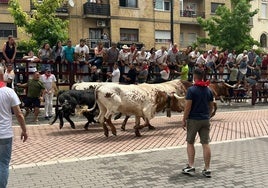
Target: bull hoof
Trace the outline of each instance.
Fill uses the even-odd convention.
[[[84,127],[84,128],[87,132],[89,130],[88,127]]]
[[[108,132],[104,132],[104,134],[107,138],[109,135],[109,133]]]
[[[124,131],[125,131],[125,127],[121,126],[121,130]]]
[[[141,137],[141,135],[139,131],[139,129],[135,129],[135,133],[136,137]]]
[[[154,126],[150,125],[148,127],[149,130],[155,130],[156,128]]]
[[[75,126],[71,126],[72,129],[75,129]]]

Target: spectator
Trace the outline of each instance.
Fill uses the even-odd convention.
[[[29,74],[28,79],[32,79],[33,75],[32,77],[32,74],[37,71],[36,65],[37,67],[36,63],[40,61],[38,57],[34,55],[34,52],[33,51],[29,51],[28,54],[29,55],[23,56],[24,61],[25,60],[31,61],[28,64],[28,72]]]
[[[245,84],[246,86],[245,81],[247,70],[247,65],[248,67],[247,62],[247,57],[248,59],[247,55],[244,55],[242,59],[238,62],[237,63],[239,67],[238,78],[238,84],[241,84],[242,80],[244,82],[244,86]]]
[[[107,59],[108,67],[108,71],[111,72],[113,71],[114,64],[118,62],[119,55],[119,51],[116,46],[116,43],[112,42],[111,46],[107,51]]]
[[[210,137],[209,139],[210,124],[209,120],[212,112],[213,106],[213,95],[211,91],[208,87],[207,88],[208,84],[202,80],[204,72],[200,69],[196,69],[193,76],[195,84],[189,88],[188,88],[186,96],[186,101],[183,119],[182,124],[183,128],[187,130],[187,137],[186,139],[187,143],[188,165],[184,168],[182,170],[183,173],[188,174],[195,172],[194,164],[195,156],[195,149],[194,144],[196,137],[197,132],[199,133],[200,139],[203,149],[203,155],[205,164],[204,169],[201,173],[206,177],[211,177],[211,171],[209,170],[210,166],[211,154],[209,143]]]
[[[96,66],[94,64],[92,67],[91,65],[91,69],[90,80],[92,82],[99,82],[100,80],[100,75]]]
[[[130,70],[129,68],[129,70],[127,74],[128,75],[123,75],[123,77],[125,80],[124,82],[128,84],[135,84],[136,82],[136,76],[137,74],[135,66],[131,63],[129,65]]]
[[[142,66],[141,66],[137,77],[138,79],[138,83],[145,83],[147,79],[148,75],[148,66],[146,61],[143,61]]]
[[[7,66],[7,68],[4,74],[4,81],[6,82],[6,86],[10,88],[14,89],[14,84],[15,74],[13,70],[13,67],[11,63],[8,63]]]
[[[119,83],[120,75],[120,71],[118,67],[118,64],[116,63],[115,62],[113,72],[112,73],[110,72],[107,73],[108,76],[110,81],[113,82]]]
[[[53,71],[58,73],[60,75],[56,77],[60,78],[59,79],[59,82],[62,82],[62,79],[64,74],[62,73],[63,67],[63,61],[64,49],[62,45],[62,42],[60,41],[59,40],[53,48],[53,57],[55,64],[54,63],[52,70],[53,68]]]
[[[156,56],[155,54],[156,50],[154,47],[150,49],[150,53],[149,51],[148,54],[147,59],[149,68],[148,69],[148,79],[146,80],[150,81],[154,80],[154,71],[155,73],[158,70],[158,66],[157,65],[157,70],[156,69]]]
[[[180,79],[184,81],[188,81],[188,77],[189,69],[188,65],[186,61],[182,61],[182,65],[180,65],[181,67],[181,71],[179,72],[175,72],[179,74],[180,74]]]
[[[7,187],[9,172],[9,164],[11,159],[13,134],[14,135],[12,127],[12,115],[11,110],[13,111],[22,130],[20,137],[23,142],[25,142],[26,141],[28,137],[26,129],[25,121],[23,115],[19,106],[20,105],[20,101],[16,93],[11,89],[7,87],[5,87],[5,84],[3,78],[4,71],[3,67],[0,67],[0,99],[1,103],[0,114],[0,187],[3,188]]]
[[[216,57],[210,49],[208,52],[208,54],[206,60],[205,68],[207,77],[208,75],[209,74],[216,73],[215,67],[216,67],[215,63],[217,58]],[[213,78],[215,77],[211,75],[210,78],[214,77]]]
[[[163,63],[159,65],[160,71],[160,78],[155,80],[155,83],[160,83],[165,82],[169,80],[170,72],[170,71],[166,63]]]
[[[77,76],[77,82],[81,82],[84,81],[84,76],[81,75],[85,72],[86,72],[86,68],[88,69],[86,65],[88,64],[87,60],[89,59],[89,49],[87,45],[84,43],[87,42],[83,39],[80,39],[80,44],[76,45],[75,50],[75,60],[78,65],[77,70],[78,75]]]
[[[89,62],[93,67],[93,65],[97,66],[98,70],[99,69],[102,67],[103,59],[105,54],[105,50],[103,46],[103,43],[101,42],[99,42],[97,46],[94,49],[94,58],[89,61]]]
[[[219,76],[218,79],[219,77],[219,81],[223,81],[223,75],[224,71],[225,63],[226,62],[224,57],[224,53],[220,53],[218,58],[215,63],[216,65],[215,67],[218,72]]]
[[[175,75],[174,76],[175,71],[178,71],[179,59],[179,52],[176,42],[168,52],[167,57],[167,63],[169,68],[171,72],[170,75],[171,73],[171,79],[173,79]]]
[[[17,49],[15,41],[13,37],[13,36],[9,35],[11,36],[8,36],[8,41],[5,43],[4,44],[2,50],[3,54],[3,58],[4,58],[6,64],[10,63],[14,63],[15,57],[16,57]]]
[[[138,51],[136,58],[136,62],[139,66],[142,65],[143,62],[146,61],[147,57],[147,53],[146,52],[145,47],[142,47],[140,51]]]
[[[188,56],[189,56],[189,60],[188,64],[189,68],[189,78],[190,82],[192,80],[192,76],[193,72],[197,59],[200,55],[200,53],[198,47],[196,47],[195,50],[190,52]]]
[[[119,52],[119,56],[118,60],[119,62],[120,78],[120,82],[124,82],[123,74],[124,75],[126,75],[128,73],[129,69],[128,64],[129,48],[127,45],[123,45],[121,50]]]
[[[65,76],[65,82],[68,82],[68,79],[69,81],[71,77],[71,83],[73,83],[74,79],[74,62],[75,64],[74,59],[75,49],[72,45],[72,41],[70,40],[67,41],[67,46],[64,47],[63,54],[64,63],[63,66],[63,71],[68,72],[70,73],[66,75]],[[70,74],[70,78],[69,76]]]
[[[26,112],[24,116],[26,118],[29,114],[32,107],[34,108],[34,122],[38,122],[38,118],[40,105],[40,99],[41,101],[45,90],[45,88],[42,82],[39,80],[40,76],[39,72],[35,72],[33,76],[33,79],[27,81],[29,82],[22,84],[18,83],[17,86],[20,87],[27,87],[28,89],[27,96],[24,101],[25,105]]]
[[[56,78],[54,74],[51,74],[51,71],[48,67],[45,72],[45,74],[41,75],[40,80],[43,84],[45,88],[44,95],[43,95],[45,103],[45,119],[49,120],[52,116],[53,102],[53,97],[55,92],[56,86]]]
[[[49,44],[48,43],[44,43],[44,44],[40,50],[39,49],[38,55],[38,59],[39,57],[41,64],[42,62],[41,67],[41,73],[44,73],[47,68],[52,68],[50,63],[53,62],[53,56],[52,49],[51,49]]]
[[[134,43],[132,43],[130,47],[130,49],[128,59],[128,63],[130,64],[134,63],[132,64],[136,64],[136,58],[138,54],[137,47],[136,49],[136,44]]]

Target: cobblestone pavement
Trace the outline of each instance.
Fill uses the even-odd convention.
[[[66,123],[63,129],[59,131],[58,124],[51,126],[41,121],[39,126],[33,125],[28,126],[29,140],[23,144],[19,139],[20,129],[16,125],[14,129],[15,133],[9,183],[9,188],[26,187],[149,187],[268,187],[268,165],[266,159],[268,155],[267,141],[268,129],[268,111],[267,106],[261,105],[247,108],[229,108],[222,106],[222,110],[212,119],[211,139],[213,143],[218,143],[212,145],[213,157],[212,161],[213,179],[203,178],[199,172],[193,177],[183,176],[180,172],[186,163],[185,138],[186,133],[181,127],[182,115],[175,115],[170,118],[160,116],[153,119],[151,123],[155,126],[157,130],[151,131],[144,128],[141,132],[143,137],[135,138],[133,129],[134,119],[130,120],[125,132],[120,131],[121,120],[116,121],[117,131],[117,136],[104,137],[101,127],[93,124],[87,132],[82,129],[85,122],[80,121],[76,124],[78,128],[74,130]],[[202,158],[201,147],[198,147],[196,166],[198,171],[202,171]],[[237,140],[232,142],[222,143],[227,140]],[[263,137],[255,139],[249,139],[255,137]]]

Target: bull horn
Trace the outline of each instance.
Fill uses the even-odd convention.
[[[175,93],[174,92],[174,97],[179,100],[180,99],[184,99],[186,97],[181,97],[179,96]]]

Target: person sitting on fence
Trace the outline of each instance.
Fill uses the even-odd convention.
[[[113,72],[107,72],[108,77],[107,81],[110,82],[112,82],[119,83],[120,75],[120,71],[118,67],[118,65],[116,62],[114,65]]]
[[[125,78],[124,83],[129,84],[135,84],[136,82],[136,78],[137,74],[136,69],[134,65],[135,64],[130,63],[129,66],[130,69],[129,70],[127,74],[128,75],[123,75],[124,80]]]
[[[28,72],[29,74],[28,79],[32,79],[33,77],[33,73],[37,71],[37,64],[35,64],[41,60],[36,56],[35,56],[33,51],[31,50],[30,50],[27,55],[23,56],[23,58],[22,59],[30,61],[28,64]]]
[[[250,90],[253,85],[256,85],[261,76],[261,71],[260,66],[256,65],[258,66],[254,67],[248,65],[247,67],[250,69],[251,69],[251,75],[246,78],[246,80],[248,84],[247,91],[247,95],[250,95]]]
[[[38,54],[38,59],[39,57],[41,64],[42,62],[41,67],[41,73],[44,73],[47,68],[50,68],[51,70],[52,67],[50,63],[54,62],[53,61],[53,58],[52,49],[51,49],[49,44],[48,43],[44,43],[42,47],[39,51]]]
[[[89,63],[93,66],[93,65],[97,66],[98,69],[100,69],[102,65],[104,56],[105,54],[105,50],[103,46],[103,43],[101,42],[99,42],[97,46],[94,49],[94,58],[90,60],[89,59]]]
[[[82,82],[84,77],[82,74],[88,72],[88,66],[84,66],[87,65],[88,65],[89,53],[89,49],[87,45],[84,43],[86,42],[85,39],[80,39],[80,44],[76,45],[75,50],[75,60],[78,65],[77,70],[78,75],[77,76],[77,82]]]
[[[216,67],[215,67],[218,72],[219,75],[218,78],[219,81],[223,81],[223,75],[225,66],[226,60],[224,57],[224,53],[222,53],[224,52],[220,53],[218,58],[215,63],[216,65]]]
[[[8,37],[8,41],[4,43],[2,50],[3,54],[3,59],[4,59],[6,64],[10,63],[14,63],[14,61],[16,57],[17,50],[17,46],[15,41],[12,35],[9,35]]]
[[[160,71],[160,78],[155,80],[155,83],[162,83],[168,81],[170,76],[170,69],[169,69],[167,64],[165,63],[163,63],[159,65]]]

